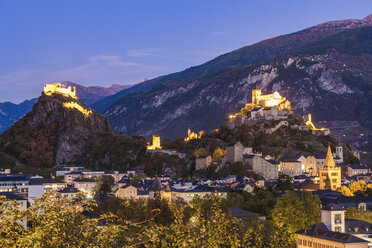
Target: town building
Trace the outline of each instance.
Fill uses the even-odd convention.
[[[202,156],[196,157],[195,170],[202,170],[207,168],[211,165],[212,161],[212,157],[209,155],[205,156]]]
[[[42,185],[43,187],[43,193],[49,192],[52,191],[58,191],[66,187],[67,185],[67,183],[54,178],[32,178],[34,179],[30,179],[29,185]]]
[[[305,228],[297,232],[297,247],[316,247],[320,248],[327,247],[342,248],[340,247],[351,248],[368,248],[371,243],[371,238],[369,237],[372,233],[371,228],[372,224],[366,222],[353,220],[345,219],[345,209],[335,204],[331,203],[321,209],[321,220],[322,222]]]
[[[29,192],[29,185],[30,179],[27,177],[23,175],[13,174],[6,174],[4,175],[0,175],[0,192],[12,192],[16,191],[19,192],[22,197],[27,198],[28,198]]]
[[[201,198],[205,197],[206,195],[215,194],[219,195],[220,197],[225,198],[227,195],[227,191],[226,189],[203,186],[198,185],[198,186],[191,187],[187,189],[177,189],[172,187],[171,190],[171,197],[172,201],[176,201],[177,199],[181,199],[188,203],[192,200],[197,196]]]
[[[372,173],[372,167],[371,165],[361,164],[352,164],[354,165],[349,165],[347,166],[347,170],[348,176],[352,177],[352,176]]]
[[[319,168],[319,176],[320,180],[319,182],[320,186],[319,187],[320,189],[324,189],[328,188],[333,190],[337,190],[341,185],[341,169],[340,167],[336,167],[331,150],[330,146],[328,146],[328,151],[326,157],[325,164],[323,168]]]
[[[88,170],[84,167],[72,166],[65,166],[60,169],[56,170],[56,175],[57,177],[66,175],[67,174],[71,172],[83,172]]]
[[[304,165],[300,160],[302,159],[303,161],[304,157],[302,156],[285,156],[279,159],[279,172],[280,172],[291,177],[293,177],[301,175],[303,170]]]
[[[81,192],[77,189],[71,186],[68,186],[64,188],[59,190],[58,192],[64,197],[72,198],[77,196],[78,192],[79,193]]]
[[[234,163],[239,162],[243,162],[244,147],[239,140],[238,142],[230,143],[226,146],[226,162],[234,164]]]
[[[312,176],[318,176],[319,174],[319,168],[320,168],[324,167],[326,155],[326,153],[316,153],[307,157],[306,158],[305,167],[305,171],[311,175]]]
[[[88,178],[77,178],[72,181],[72,185],[77,189],[85,194],[89,197],[93,197],[94,193],[97,183],[95,180]]]
[[[137,188],[133,186],[129,185],[124,185],[117,189],[114,193],[115,196],[121,199],[138,199]]]
[[[252,169],[255,173],[261,176],[267,180],[275,180],[278,178],[278,174],[279,166],[277,162],[273,160],[268,160],[264,159],[260,156],[256,155],[250,155],[246,160],[248,164]]]

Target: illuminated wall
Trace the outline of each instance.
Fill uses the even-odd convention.
[[[188,128],[188,137],[183,140],[188,141],[189,141],[193,139],[199,139],[206,133],[203,130],[198,133],[200,134],[194,133],[196,132],[191,132],[190,128],[189,130]]]
[[[76,94],[76,89],[75,87],[71,88],[71,86],[67,87],[64,85],[60,83],[55,83],[51,84],[46,84],[44,87],[44,93],[47,95],[60,94],[66,97],[70,97],[76,99],[77,99]]]
[[[153,135],[153,138],[152,145],[147,146],[147,149],[150,150],[160,149],[162,148],[160,144],[160,137],[158,136]]]
[[[92,115],[92,111],[86,109],[76,102],[64,102],[63,105],[63,107],[71,109],[75,109],[79,111],[86,117],[88,117],[91,113]]]
[[[309,130],[320,131],[325,131],[328,129],[324,128],[316,128],[314,124],[312,122],[312,118],[311,114],[308,114],[307,121],[304,123],[311,129]]]

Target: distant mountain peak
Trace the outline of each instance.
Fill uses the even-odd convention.
[[[369,15],[362,20],[372,20],[372,14]]]

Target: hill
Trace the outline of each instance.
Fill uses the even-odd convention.
[[[174,73],[149,80],[119,92],[92,105],[93,109],[103,114],[108,108],[122,97],[128,95],[142,92],[146,92],[163,83],[172,82],[180,82],[190,80],[191,78],[204,76],[208,74],[217,72],[229,66],[242,66],[251,65],[264,62],[272,59],[278,56],[284,55],[294,50],[302,47],[348,29],[372,25],[372,18],[367,18],[360,20],[356,19],[333,21],[321,24],[293,33],[269,39],[247,46],[241,48],[217,57],[201,65],[192,67],[180,72]]]
[[[37,98],[30,99],[32,100],[27,100],[19,104],[16,104],[9,102],[0,103],[0,134],[12,126],[13,124],[27,113],[31,111],[33,106],[37,102]],[[101,100],[105,97],[112,95],[124,89],[130,88],[132,85],[119,85],[115,84],[109,87],[94,86],[90,86],[86,87],[72,82],[67,81],[62,83],[68,86],[76,87],[78,94],[77,96],[79,97],[81,101],[88,105],[90,105],[97,101]]]
[[[110,124],[107,118],[89,109],[81,100],[56,94],[49,96],[42,93],[37,102],[33,107],[32,111],[26,115],[0,136],[0,151],[13,156],[29,166],[40,167],[50,167],[57,163],[58,164],[73,162],[76,156],[81,154],[85,151],[88,140],[95,137],[99,133],[111,133],[112,131]],[[68,108],[64,104],[69,102],[74,102],[86,110],[88,114],[85,114],[76,108]]]
[[[251,90],[257,86],[261,88],[263,92],[271,92],[277,90],[291,101],[293,107],[297,114],[313,113],[314,120],[356,120],[366,127],[370,127],[372,122],[371,102],[371,79],[372,57],[368,45],[360,48],[358,53],[344,53],[340,45],[336,46],[338,37],[343,35],[345,44],[369,44],[372,27],[365,27],[342,32],[328,38],[335,41],[331,52],[325,52],[318,54],[304,51],[314,51],[315,47],[321,47],[322,40],[292,54],[278,57],[265,63],[249,66],[232,66],[221,71],[181,82],[173,82],[163,83],[147,92],[129,95],[120,99],[105,112],[112,124],[114,130],[125,132],[131,135],[140,135],[149,136],[155,133],[172,138],[186,135],[188,127],[196,131],[203,129],[208,131],[218,127],[224,123],[229,113],[237,113],[251,98]],[[365,49],[365,53],[359,52]]]

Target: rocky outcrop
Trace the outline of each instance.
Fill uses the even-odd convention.
[[[372,110],[367,103],[371,98],[369,92],[372,87],[369,82],[372,81],[372,58],[370,54],[372,47],[370,42],[372,27],[365,27],[340,33],[323,42],[315,43],[303,51],[298,51],[286,56],[282,56],[261,64],[249,66],[234,66],[213,74],[175,83],[166,83],[149,91],[123,97],[109,108],[105,113],[109,118],[115,130],[125,132],[131,135],[139,135],[150,136],[155,133],[172,138],[186,135],[188,129],[197,130],[211,130],[217,128],[226,121],[228,115],[240,111],[244,104],[251,101],[251,90],[258,85],[264,94],[277,90],[290,101],[295,112],[300,115],[312,113],[315,120],[355,120],[366,126],[372,124]],[[354,44],[353,49],[349,49],[349,44]]]
[[[63,102],[69,102],[74,101],[87,110],[90,110],[84,103],[79,100],[74,99],[57,94],[49,96],[42,93],[37,102],[33,107],[32,111],[25,116],[6,132],[0,136],[0,150],[18,158],[23,162],[31,166],[50,166],[55,163],[60,164],[74,162],[75,158],[81,155],[85,152],[89,140],[94,138],[101,133],[113,133],[108,119],[104,116],[92,111],[90,115],[86,116],[78,110],[74,108],[67,108],[63,106]]]

